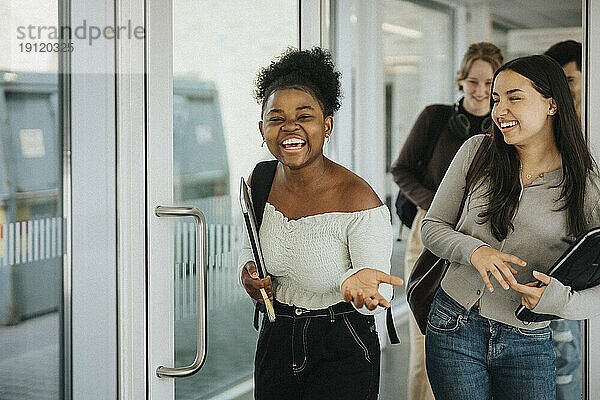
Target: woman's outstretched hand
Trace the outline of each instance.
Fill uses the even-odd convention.
[[[362,308],[363,304],[368,310],[374,310],[379,304],[383,307],[390,307],[391,305],[378,291],[379,283],[387,283],[392,285],[399,286],[403,284],[403,280],[398,277],[390,275],[381,271],[369,268],[365,268],[347,278],[342,284],[342,293],[346,302],[353,302],[356,308]]]
[[[511,263],[522,266],[527,266],[526,262],[515,256],[510,254],[501,252],[488,246],[482,246],[475,250],[472,255],[470,261],[480,274],[486,286],[490,292],[495,291],[489,279],[488,272],[490,272],[506,291],[509,289],[510,285],[517,284],[517,282],[513,275],[519,272],[507,263]]]
[[[248,261],[245,265],[242,271],[242,282],[245,289],[251,298],[261,303],[265,303],[260,292],[260,289],[265,289],[267,295],[272,302],[273,300],[273,289],[270,276],[265,277],[264,279],[260,279],[257,269],[254,261]]]

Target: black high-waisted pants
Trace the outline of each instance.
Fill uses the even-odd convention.
[[[317,400],[321,399],[370,400],[377,399],[379,387],[380,353],[379,342],[373,317],[358,313],[350,303],[341,302],[327,308],[318,310],[308,310],[275,302],[276,321],[272,324],[264,316],[258,341],[255,362],[255,400]]]

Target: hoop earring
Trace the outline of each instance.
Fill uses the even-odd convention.
[[[326,139],[327,144],[329,144],[330,138],[329,134],[328,136],[327,134]]]

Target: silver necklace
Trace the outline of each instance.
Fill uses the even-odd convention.
[[[549,170],[549,169],[560,154],[560,152],[558,152],[550,161],[546,166],[546,168],[541,171],[541,172],[537,174],[535,179],[534,180],[541,176],[545,171]],[[528,181],[532,179],[534,175],[533,173],[529,173],[525,172],[525,176]]]

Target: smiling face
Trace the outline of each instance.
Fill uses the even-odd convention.
[[[323,146],[325,138],[331,134],[334,119],[330,116],[324,117],[322,107],[316,98],[306,91],[293,88],[275,90],[267,99],[263,113],[263,119],[259,123],[259,129],[271,153],[284,165],[294,169],[298,169],[313,162],[323,156]]]
[[[530,80],[511,70],[504,70],[497,75],[494,83],[492,97],[493,97],[492,118],[502,133],[507,144],[516,145],[526,145],[541,139],[547,139],[547,135],[552,135],[552,117],[556,112],[556,104],[553,99],[543,97],[533,86]]]
[[[464,96],[463,106],[467,112],[473,115],[480,116],[486,115],[489,111],[491,85],[494,73],[491,63],[478,59],[473,62],[465,79],[460,80],[459,83],[463,88]]]

